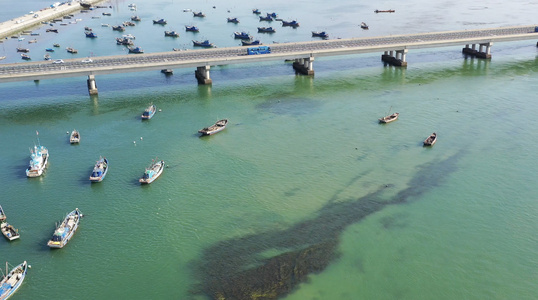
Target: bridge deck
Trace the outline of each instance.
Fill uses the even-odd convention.
[[[535,30],[536,25],[507,27],[477,30],[452,31],[364,38],[341,39],[293,43],[271,44],[271,54],[255,55],[246,55],[246,47],[219,48],[145,54],[92,57],[93,63],[83,63],[78,59],[65,60],[64,64],[55,64],[45,61],[20,63],[0,65],[0,82],[7,82],[108,74],[166,69],[198,67],[200,66],[236,64],[299,58],[344,55],[410,49],[455,46],[460,45],[514,41],[521,40],[538,39],[538,34]]]

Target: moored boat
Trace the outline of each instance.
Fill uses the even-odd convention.
[[[227,119],[223,119],[216,122],[216,123],[208,127],[203,128],[198,131],[200,133],[203,135],[211,135],[221,131],[224,130],[228,122],[228,120]]]
[[[274,33],[277,31],[272,27],[258,27],[258,32],[263,33]]]
[[[209,40],[199,41],[194,41],[194,40],[192,41],[194,46],[205,47],[207,48],[214,47],[214,44],[210,43]]]
[[[34,148],[31,152],[31,159],[28,168],[26,169],[26,173],[27,177],[37,177],[42,175],[47,165],[49,157],[48,149],[46,147],[39,145],[41,146],[34,146]]]
[[[132,47],[128,47],[129,53],[141,54],[144,53],[144,50],[138,46],[134,47],[133,45]]]
[[[191,25],[187,25],[185,26],[186,30],[186,31],[197,32],[199,32],[199,28],[195,27],[197,26]]]
[[[369,27],[365,22],[361,22],[360,27],[363,29],[369,29]]]
[[[97,38],[97,34],[96,34],[92,31],[89,31],[85,32],[86,37],[89,38]]]
[[[381,118],[379,118],[379,122],[382,123],[389,123],[394,121],[398,119],[399,113],[396,112],[394,113]]]
[[[131,19],[133,21],[141,21],[141,17],[137,16],[132,16]]]
[[[252,13],[255,14],[261,14],[261,11],[259,9],[255,8],[256,9],[252,9]]]
[[[295,27],[299,27],[300,24],[295,20],[291,20],[293,21],[282,21],[282,26],[287,26],[297,28]]]
[[[130,45],[134,45],[134,43],[130,38],[124,37],[122,38],[116,38],[117,44],[120,45],[124,45],[128,46]]]
[[[433,146],[435,143],[437,139],[437,135],[435,132],[433,133],[423,142],[424,146]]]
[[[0,299],[4,300],[7,299],[15,293],[19,289],[23,282],[27,273],[28,266],[26,261],[14,267],[11,271],[8,271],[8,264],[6,261],[6,274],[2,278],[0,282]]]
[[[94,166],[92,173],[88,179],[92,182],[101,182],[105,177],[108,171],[108,161],[105,157],[100,157],[100,158],[96,163]]]
[[[392,9],[386,10],[377,10],[377,9],[373,12],[378,13],[393,13],[396,11]]]
[[[320,37],[325,39],[329,37],[329,35],[324,31],[319,32],[315,31],[312,31],[312,37]]]
[[[70,137],[70,143],[72,144],[79,143],[80,141],[80,133],[75,129],[71,132]]]
[[[48,60],[47,61],[51,60],[51,56],[49,54],[45,54],[44,56],[44,60]]]
[[[46,48],[45,51],[49,52],[53,52],[56,51],[52,48]]]
[[[149,184],[151,183],[159,177],[162,173],[164,168],[164,164],[165,164],[163,160],[159,160],[161,161],[153,161],[151,165],[147,168],[145,170],[144,175],[138,181],[142,184]]]
[[[247,41],[245,40],[241,40],[243,46],[262,45],[263,44],[259,41],[261,40],[252,40],[252,39]]]
[[[178,32],[174,31],[165,31],[164,34],[165,32],[165,36],[175,37],[179,37],[180,36]]]
[[[6,222],[2,222],[0,225],[0,230],[5,237],[10,241],[12,241],[20,238],[20,233],[19,235],[18,230],[13,227],[13,226]]]
[[[59,226],[57,226],[55,230],[51,239],[47,242],[47,246],[51,248],[63,248],[67,244],[74,234],[78,228],[82,214],[77,207],[76,209],[69,213],[64,219]]]
[[[4,211],[3,210],[2,206],[0,204],[0,222],[5,220],[7,216],[6,215]]]
[[[157,20],[153,20],[153,24],[159,24],[163,25],[167,24],[167,21],[164,19],[161,19]]]
[[[265,21],[272,22],[273,20],[274,19],[270,16],[259,16],[259,20],[261,21]]]
[[[237,39],[241,39],[250,40],[252,38],[247,32],[241,31],[243,32],[234,32],[234,38]]]
[[[66,49],[68,53],[70,53],[74,54],[78,53],[78,50],[71,47],[67,47]]]
[[[201,12],[193,12],[193,16],[196,17],[206,17],[204,16],[206,15]]]
[[[118,31],[122,32],[125,31],[125,27],[121,25],[114,25],[116,26],[112,26],[112,30],[114,31]]]
[[[141,116],[141,118],[147,120],[151,119],[154,115],[156,111],[156,106],[152,104],[146,108]]]
[[[231,23],[235,23],[235,24],[239,23],[239,21],[236,17],[232,18],[228,17],[227,20],[227,22]]]
[[[17,48],[17,50],[16,48],[17,52],[19,52],[28,53],[30,50],[26,48]]]
[[[21,53],[21,58],[24,60],[29,60],[32,58],[28,55],[23,53]]]

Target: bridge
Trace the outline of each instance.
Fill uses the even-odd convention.
[[[538,39],[538,27],[534,25],[473,30],[451,31],[377,37],[325,40],[293,43],[271,44],[271,54],[247,55],[247,47],[234,47],[138,54],[92,57],[92,62],[86,64],[79,59],[68,59],[63,63],[57,64],[46,61],[20,63],[0,65],[0,83],[9,82],[83,76],[88,76],[88,90],[90,94],[97,94],[95,76],[109,74],[181,68],[196,68],[195,74],[199,84],[211,84],[210,67],[214,65],[244,64],[270,61],[293,60],[293,67],[299,74],[314,75],[313,64],[315,57],[358,54],[379,52],[383,62],[396,66],[407,67],[406,57],[409,50],[427,48],[456,46],[461,45],[463,53],[485,59],[491,58],[492,43]]]

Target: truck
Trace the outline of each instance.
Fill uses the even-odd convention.
[[[268,46],[259,46],[257,47],[251,47],[247,48],[247,53],[248,55],[267,54],[271,53],[271,48]]]

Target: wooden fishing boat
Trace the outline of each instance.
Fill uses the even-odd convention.
[[[373,12],[378,13],[393,13],[396,11],[391,9],[387,10],[377,10],[377,9]]]
[[[30,50],[26,48],[17,48],[17,50],[16,48],[17,52],[21,52],[28,53]]]
[[[100,157],[100,158],[96,163],[93,169],[92,173],[88,179],[92,182],[101,182],[105,177],[108,171],[108,161],[106,158]]]
[[[0,204],[0,222],[6,220],[6,215],[4,211],[3,210],[2,206]]]
[[[164,19],[161,19],[157,20],[153,20],[153,24],[158,24],[163,25],[167,24],[167,21]]]
[[[26,173],[27,177],[37,177],[42,175],[47,165],[49,156],[48,150],[46,147],[39,145],[41,146],[34,146],[34,148],[31,152],[31,159],[28,168],[26,169]]]
[[[282,26],[287,26],[297,28],[295,27],[299,27],[300,24],[295,20],[291,20],[293,21],[282,21]]]
[[[71,132],[70,137],[70,143],[72,144],[79,143],[80,141],[80,136],[79,132],[75,129]]]
[[[151,119],[154,115],[156,111],[156,106],[152,104],[146,108],[141,116],[141,117],[143,120],[147,120]]]
[[[204,16],[206,15],[201,12],[193,12],[193,17],[206,17]]]
[[[2,222],[0,225],[0,230],[7,240],[12,241],[20,238],[20,233],[19,235],[18,230],[13,227],[13,226],[6,222]]]
[[[132,46],[128,47],[128,52],[131,53],[140,54],[144,53],[144,50],[138,46],[134,47],[136,46]]]
[[[57,226],[53,234],[52,238],[48,241],[47,246],[54,248],[63,248],[69,241],[71,239],[78,228],[82,214],[77,207],[75,210],[71,212],[67,215],[59,226]]]
[[[437,139],[437,134],[434,132],[423,142],[424,146],[433,146],[435,143]]]
[[[330,36],[324,31],[319,32],[313,31],[312,32],[312,37],[320,37],[324,39],[328,38]]]
[[[8,264],[6,261],[6,274],[2,278],[0,282],[0,299],[3,300],[7,299],[15,293],[19,289],[23,282],[27,273],[28,266],[26,261],[14,267],[11,271],[8,271]]]
[[[214,44],[210,43],[208,40],[200,41],[194,41],[194,40],[192,41],[194,46],[196,46],[208,48],[214,47]]]
[[[67,47],[66,49],[68,53],[70,53],[74,54],[78,53],[78,50],[71,47]]]
[[[197,32],[199,32],[199,28],[195,27],[197,26],[191,25],[187,25],[185,26],[186,30],[186,31]]]
[[[133,21],[141,21],[141,18],[138,16],[132,16],[131,19]]]
[[[252,9],[252,13],[255,14],[259,14],[257,15],[261,14],[261,11],[259,9],[255,8],[256,9]]]
[[[147,168],[145,170],[144,175],[138,181],[142,184],[149,184],[153,182],[155,180],[162,174],[164,167],[165,164],[163,160],[159,161],[153,161],[151,165]]]
[[[261,40],[255,40],[250,39],[250,40],[246,41],[248,40],[241,40],[242,46],[248,46],[257,45],[261,45],[263,44],[259,41]]]
[[[227,20],[228,23],[232,23],[236,24],[240,22],[239,21],[236,17],[232,18],[228,17]]]
[[[198,132],[202,134],[203,135],[211,135],[219,132],[225,129],[226,125],[227,125],[228,121],[227,119],[223,119],[216,122],[216,123],[210,126],[199,130]]]
[[[365,22],[361,22],[360,27],[363,29],[369,29],[369,27]]]
[[[174,37],[178,37],[181,35],[178,32],[174,31],[166,31],[164,32],[165,36]]]
[[[258,32],[263,33],[274,33],[277,31],[272,27],[258,27]]]
[[[21,53],[21,58],[24,60],[31,60],[31,57],[28,55],[24,53]]]
[[[248,33],[244,31],[240,32],[234,32],[234,37],[235,39],[239,39],[250,40],[252,38],[249,33]]]
[[[273,20],[274,19],[270,16],[259,16],[259,21],[265,21],[272,22]]]
[[[381,118],[379,118],[379,122],[382,123],[389,123],[394,121],[398,119],[399,113],[396,112],[394,113]]]

